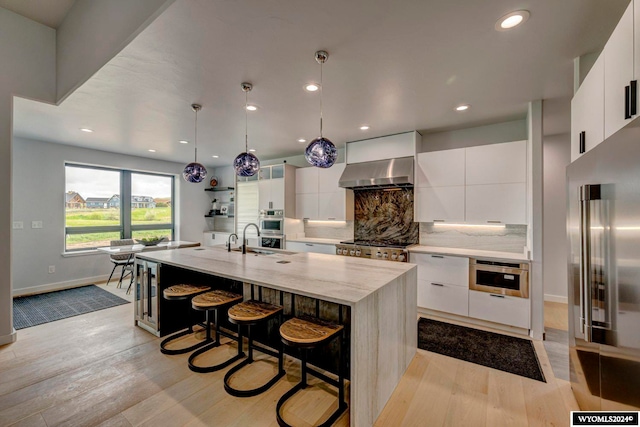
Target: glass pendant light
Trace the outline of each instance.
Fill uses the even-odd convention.
[[[321,103],[320,116],[320,137],[316,138],[310,142],[305,151],[305,157],[308,163],[316,167],[327,168],[331,167],[335,162],[337,158],[337,151],[334,144],[328,139],[323,137],[323,114],[322,93],[323,89],[322,70],[322,66],[328,58],[328,52],[320,50],[315,53],[315,59],[320,65],[320,99]]]
[[[234,166],[237,176],[248,177],[255,175],[260,168],[260,161],[254,154],[249,152],[248,147],[247,115],[248,97],[248,92],[252,90],[252,84],[244,82],[240,85],[245,94],[245,152],[239,154],[234,161]]]
[[[183,173],[183,177],[185,181],[192,183],[200,183],[205,179],[207,175],[207,171],[205,167],[201,164],[197,162],[197,121],[198,111],[200,111],[202,107],[198,104],[192,104],[191,106],[195,114],[195,158],[194,162],[190,163],[185,166]]]

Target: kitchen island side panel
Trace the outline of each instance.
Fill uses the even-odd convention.
[[[398,277],[387,285],[358,302],[352,307],[352,326],[351,347],[352,351],[351,382],[351,426],[372,426],[387,402],[415,354],[417,346],[417,266]]]

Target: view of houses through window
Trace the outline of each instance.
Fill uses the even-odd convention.
[[[110,241],[123,238],[150,239],[157,237],[173,238],[174,226],[173,204],[174,180],[172,176],[152,174],[72,164],[66,164],[65,171],[65,251],[83,250],[110,245]]]

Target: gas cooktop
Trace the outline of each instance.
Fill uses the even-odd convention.
[[[350,240],[346,241],[341,241],[340,244],[350,245],[369,246],[374,247],[391,248],[404,249],[409,246],[413,245],[413,243],[406,243],[394,241],[374,240]]]

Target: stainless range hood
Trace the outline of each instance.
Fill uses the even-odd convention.
[[[414,182],[414,157],[402,157],[404,158],[390,159],[359,163],[347,164],[345,169],[339,181],[339,187],[354,189],[354,188],[411,186]]]

